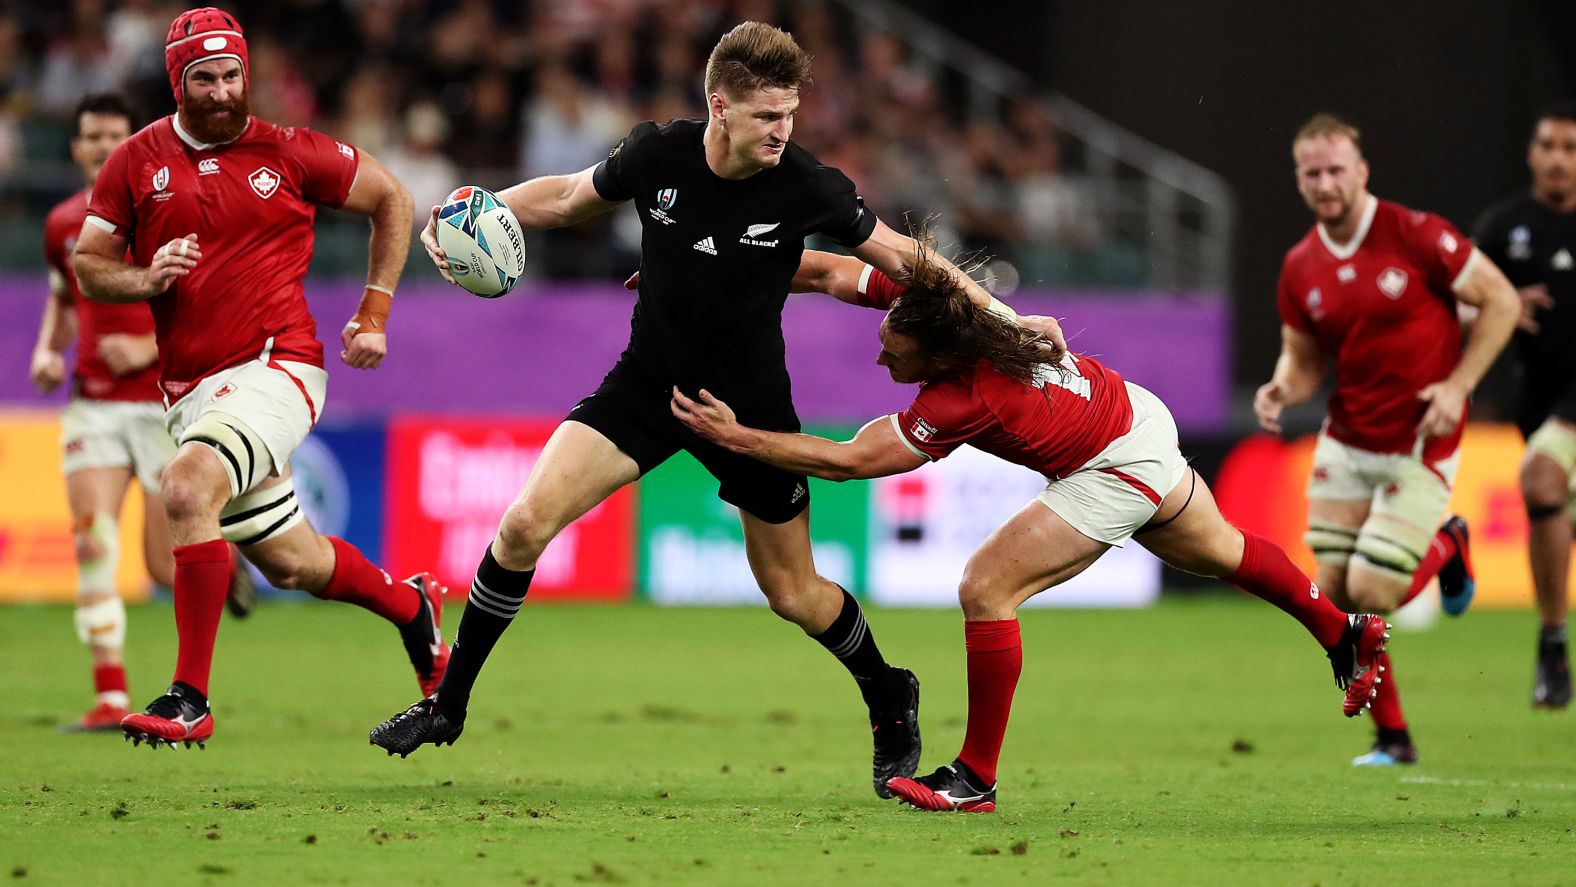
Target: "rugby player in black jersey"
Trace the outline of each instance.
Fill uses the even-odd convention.
[[[1538,118],[1527,153],[1533,184],[1488,209],[1475,229],[1476,244],[1506,273],[1522,298],[1522,315],[1515,337],[1520,386],[1516,422],[1528,444],[1519,480],[1529,520],[1529,558],[1541,620],[1533,696],[1534,707],[1563,709],[1573,696],[1567,650],[1567,584],[1576,508],[1571,496],[1571,482],[1576,470],[1576,103],[1564,102],[1545,109]]]
[[[873,780],[877,794],[888,798],[887,779],[913,774],[919,756],[918,683],[912,673],[886,664],[853,596],[815,572],[810,545],[807,480],[699,439],[670,413],[673,386],[693,394],[703,387],[735,405],[741,420],[768,430],[799,431],[784,358],[781,312],[808,235],[823,234],[897,280],[916,256],[917,244],[884,224],[864,205],[851,180],[790,141],[801,85],[808,81],[809,59],[789,34],[760,22],[745,22],[723,36],[706,67],[707,118],[640,123],[597,165],[578,173],[533,179],[499,193],[527,230],[571,225],[633,199],[643,227],[642,256],[629,345],[597,391],[576,406],[551,437],[478,567],[444,681],[436,692],[372,730],[371,742],[403,757],[424,743],[449,744],[461,734],[472,685],[487,655],[521,606],[538,559],[548,543],[570,522],[682,449],[689,452],[720,482],[719,497],[739,508],[748,560],[771,609],[823,644],[853,674],[867,707],[874,736]],[[453,283],[435,236],[436,209],[421,239],[440,272]],[[1021,322],[1063,345],[1054,320],[1025,317]],[[971,297],[1007,310],[970,280]]]

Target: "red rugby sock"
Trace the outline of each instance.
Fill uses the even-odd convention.
[[[1379,655],[1377,662],[1383,669],[1377,689],[1377,696],[1373,699],[1371,711],[1375,725],[1382,730],[1405,730],[1407,726],[1403,713],[1389,653]]]
[[[1456,538],[1441,529],[1431,542],[1427,553],[1414,573],[1409,587],[1399,606],[1403,606],[1418,595],[1438,573],[1442,566],[1456,555],[1458,548]]]
[[[988,621],[968,621],[964,622],[967,657],[968,711],[966,737],[958,758],[989,785],[995,785],[998,760],[1010,713],[1013,696],[1022,668],[1021,634],[1018,619]]]
[[[338,537],[328,537],[336,557],[333,573],[328,584],[315,595],[323,599],[345,602],[365,608],[401,627],[411,622],[420,610],[420,596],[403,583],[395,583],[390,575],[373,564],[353,545]]]
[[[220,538],[206,542],[174,547],[175,572],[173,593],[175,618],[179,642],[174,680],[190,685],[206,697],[217,630],[228,590],[231,558],[227,543]]]
[[[1242,562],[1226,581],[1276,606],[1296,618],[1324,648],[1328,648],[1339,642],[1347,624],[1347,616],[1323,595],[1316,592],[1316,587],[1291,561],[1282,549],[1270,541],[1250,532],[1243,531],[1244,547]]]

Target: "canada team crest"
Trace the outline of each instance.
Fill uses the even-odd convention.
[[[1378,278],[1378,286],[1385,295],[1392,299],[1399,299],[1407,287],[1408,277],[1407,273],[1392,266],[1385,269]]]
[[[259,168],[248,177],[248,183],[257,195],[264,199],[271,197],[279,187],[280,181],[279,175],[266,166]]]

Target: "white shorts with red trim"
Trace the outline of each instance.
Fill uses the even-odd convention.
[[[1407,580],[1425,555],[1448,507],[1460,459],[1459,449],[1435,463],[1423,460],[1420,445],[1411,453],[1376,453],[1343,443],[1321,432],[1315,446],[1307,496],[1312,501],[1362,501],[1370,504],[1366,516],[1358,526],[1341,526],[1311,517],[1306,540],[1321,563],[1344,568],[1354,555],[1370,568],[1391,574],[1398,581]]]
[[[157,494],[161,491],[160,474],[175,452],[175,445],[165,426],[163,405],[156,401],[113,401],[74,398],[61,415],[61,438],[63,453],[63,473],[68,476],[82,470],[100,468],[130,468],[146,492]]]
[[[1151,520],[1165,496],[1180,482],[1188,467],[1180,452],[1175,421],[1159,397],[1128,381],[1126,387],[1133,410],[1133,424],[1128,432],[1112,441],[1101,453],[1074,472],[1050,483],[1036,499],[1087,537],[1119,548],[1139,529]]]
[[[171,438],[180,440],[184,431],[202,417],[212,414],[222,415],[228,423],[242,425],[252,438],[261,439],[273,466],[266,472],[258,472],[259,477],[280,474],[288,464],[291,453],[301,444],[320,416],[326,393],[327,373],[321,368],[305,363],[267,359],[266,355],[261,358],[224,370],[200,380],[194,388],[171,406],[165,417]]]

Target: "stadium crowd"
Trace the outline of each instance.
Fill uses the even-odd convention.
[[[1082,177],[1062,172],[1064,145],[1055,123],[1033,102],[1014,103],[987,117],[966,120],[955,82],[915,58],[897,35],[849,26],[843,8],[814,2],[776,3],[764,0],[542,0],[530,3],[409,0],[287,0],[228,4],[247,21],[259,89],[251,98],[259,117],[335,133],[379,156],[411,190],[418,206],[432,206],[458,182],[501,185],[536,175],[582,169],[596,161],[638,120],[700,115],[698,72],[708,49],[728,23],[750,18],[783,22],[815,57],[814,84],[806,91],[796,140],[858,181],[868,202],[887,218],[938,213],[946,235],[965,248],[982,248],[1031,265],[1096,250],[1103,238]],[[156,0],[74,0],[63,4],[0,4],[0,215],[31,217],[75,188],[62,151],[72,107],[84,92],[123,89],[150,118],[172,110],[158,50],[167,22],[184,6]],[[547,277],[615,277],[627,272],[639,235],[632,218],[617,217],[554,237],[553,248],[540,252]]]

